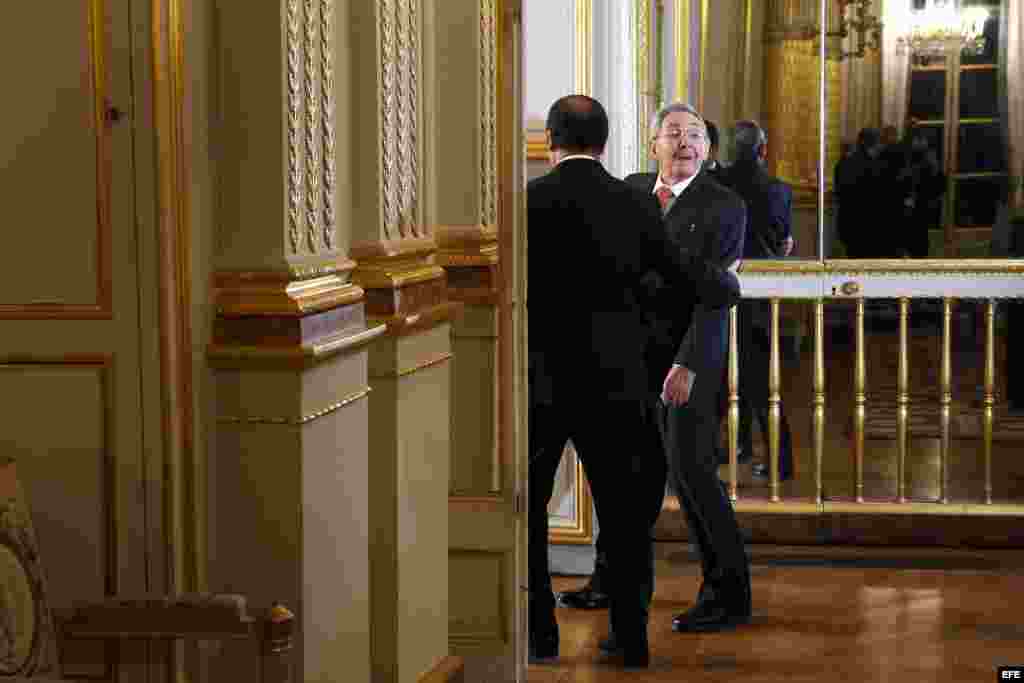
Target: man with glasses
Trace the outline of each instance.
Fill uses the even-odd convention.
[[[670,482],[687,516],[691,539],[699,546],[704,580],[693,609],[672,619],[674,631],[717,631],[749,620],[751,608],[749,564],[731,504],[718,475],[718,404],[723,385],[728,333],[728,311],[697,306],[691,319],[671,292],[660,289],[649,324],[653,334],[646,351],[649,421],[660,426],[648,448],[665,451]],[[704,119],[690,106],[676,102],[657,113],[649,154],[658,161],[658,172],[633,174],[625,182],[657,198],[662,210],[664,228],[672,244],[681,254],[696,255],[723,268],[736,266],[743,252],[746,215],[745,205],[738,195],[718,184],[703,167],[710,148]],[[560,596],[565,606],[595,607],[595,588],[603,586],[615,559],[606,552],[603,529],[597,543],[598,559],[590,584],[580,591]],[[652,526],[661,510],[664,489],[644,504]],[[654,571],[653,554],[647,558],[646,592],[653,593]],[[614,652],[619,645],[614,638],[601,644],[604,652]],[[599,511],[598,524],[605,523]]]
[[[649,272],[662,279],[682,326],[687,326],[695,303],[722,310],[739,300],[739,284],[733,273],[701,259],[698,253],[672,248],[662,228],[657,205],[649,195],[609,175],[599,161],[608,137],[608,117],[599,102],[580,94],[559,99],[550,109],[546,127],[553,166],[551,172],[530,182],[527,189],[528,217],[529,437],[529,651],[533,661],[557,657],[559,638],[547,559],[547,508],[565,442],[571,438],[587,474],[610,558],[610,632],[620,645],[615,649],[626,667],[646,667],[649,662],[647,627],[650,593],[644,589],[646,563],[651,554],[652,503],[664,494],[664,456],[655,448],[641,448],[657,430],[646,420],[644,399],[647,380],[644,354],[647,332],[643,312],[651,303],[643,280]]]

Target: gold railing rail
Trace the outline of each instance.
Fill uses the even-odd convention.
[[[745,298],[766,299],[770,302],[769,409],[769,498],[741,498],[738,485],[739,359],[743,346],[738,337],[738,309],[729,311],[728,409],[728,491],[737,509],[760,512],[922,512],[944,514],[1024,514],[1024,503],[993,504],[992,459],[995,416],[995,323],[998,299],[1024,299],[1024,261],[987,259],[914,261],[903,259],[871,261],[746,261],[739,270]],[[981,300],[984,304],[984,373],[982,426],[984,491],[982,502],[951,502],[949,492],[949,468],[951,448],[952,390],[952,326],[954,301],[960,299]],[[782,301],[810,301],[813,305],[813,355],[812,434],[814,489],[813,502],[782,497],[779,476],[781,404],[780,329],[780,305]],[[865,302],[869,299],[896,300],[899,305],[899,331],[896,403],[897,481],[895,498],[866,501],[864,493],[865,422],[868,409],[865,331]],[[939,417],[939,476],[937,500],[911,501],[907,480],[910,404],[908,326],[912,299],[942,299],[941,356],[938,393]],[[825,303],[852,299],[855,305],[854,417],[851,447],[853,464],[853,503],[825,499],[823,481],[826,415],[825,366]]]

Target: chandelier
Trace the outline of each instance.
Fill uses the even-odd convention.
[[[959,3],[954,0],[916,0],[921,7],[913,10],[907,33],[898,39],[898,49],[920,58],[942,57],[950,52],[959,52],[974,56],[982,54],[986,46],[984,27],[989,15],[988,9],[981,7],[959,7]]]
[[[831,6],[826,33],[829,43],[828,56],[839,60],[864,57],[869,50],[878,50],[881,44],[882,22],[876,17],[869,14],[870,0],[836,0]],[[852,36],[852,50],[847,50],[842,47],[842,41]]]

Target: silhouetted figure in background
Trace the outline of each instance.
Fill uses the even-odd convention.
[[[878,159],[882,149],[880,134],[876,128],[865,128],[858,134],[857,147],[853,154],[841,160],[835,168],[834,188],[838,200],[837,219],[838,236],[845,246],[848,258],[870,258],[884,256],[885,248],[879,230],[888,228],[880,198],[885,192],[882,181],[882,168]]]

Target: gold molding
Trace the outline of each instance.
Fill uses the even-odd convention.
[[[219,416],[216,421],[220,424],[245,425],[256,425],[301,426],[331,414],[344,407],[354,402],[367,397],[371,391],[370,386],[345,397],[341,400],[331,404],[320,410],[297,417],[272,417],[250,416],[241,417],[231,416]]]
[[[392,376],[398,378],[406,377],[421,371],[446,362],[452,359],[455,355],[451,352],[445,352],[434,357],[407,368],[401,369]],[[392,375],[379,375],[378,377],[388,377]]]
[[[495,225],[497,214],[496,170],[497,166],[495,111],[497,98],[495,93],[496,79],[496,43],[495,0],[479,0],[480,18],[479,45],[480,111],[479,115],[480,131],[480,195],[479,220],[482,225]]]
[[[549,542],[554,544],[577,545],[591,545],[594,541],[593,514],[591,492],[584,471],[582,462],[577,455],[575,462],[575,483],[576,487],[574,511],[575,524],[571,526],[551,526],[549,521]]]
[[[184,15],[180,0],[152,0],[153,126],[157,152],[158,254],[160,293],[158,297],[160,337],[160,390],[162,446],[162,508],[163,551],[167,574],[167,591],[200,592],[205,576],[205,498],[198,489],[203,478],[194,445],[193,360],[191,278],[191,227],[189,221],[189,165],[187,159],[185,112]],[[177,658],[171,657],[172,678],[176,677]]]
[[[1016,259],[869,259],[859,260],[845,259],[815,260],[751,259],[742,262],[738,272],[742,274],[823,274],[829,273],[858,274],[988,274],[995,275],[1024,274],[1024,260]]]
[[[688,102],[689,94],[690,52],[691,0],[675,0],[673,10],[673,52],[675,59],[675,91],[673,100],[677,102]]]
[[[647,157],[649,129],[652,112],[652,101],[657,97],[652,87],[650,59],[651,33],[651,3],[647,0],[641,0],[635,3],[636,11],[633,16],[635,41],[634,63],[636,71],[635,75],[638,103],[637,150],[638,172],[644,171],[646,167],[644,161]]]
[[[339,354],[356,352],[388,331],[385,324],[375,324],[366,329],[354,334],[348,331],[300,346],[288,347],[242,346],[211,344],[207,351],[207,358],[210,365],[215,368],[232,369],[251,369],[255,368],[276,369],[304,369],[323,362]]]
[[[347,282],[335,275],[300,281],[287,281],[271,276],[264,279],[247,277],[239,277],[235,274],[215,274],[214,279],[214,299],[218,315],[230,317],[259,315],[264,316],[302,316],[356,303],[364,299],[365,293],[361,287]]]
[[[574,82],[576,94],[592,95],[592,0],[575,0],[575,31],[574,36],[575,58],[575,78]]]
[[[436,255],[436,262],[443,267],[487,266],[498,263],[498,235],[496,227],[492,225],[482,225],[478,226],[444,226],[436,229],[438,248]]]
[[[705,105],[706,83],[707,51],[709,28],[710,0],[701,0],[699,60],[698,71],[699,74],[697,86],[696,107],[703,117],[705,114],[704,109]]]

